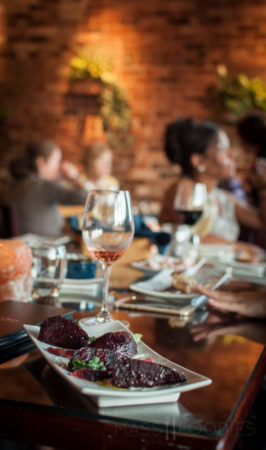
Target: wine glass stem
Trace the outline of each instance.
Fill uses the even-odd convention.
[[[109,282],[111,270],[111,264],[109,263],[103,263],[104,284],[103,291],[103,299],[101,309],[99,313],[99,316],[103,318],[105,322],[106,321],[110,320],[111,316],[109,311],[108,308],[108,298],[109,286]]]
[[[193,233],[192,236],[192,242],[194,247],[198,247],[200,244],[200,237],[197,233]]]

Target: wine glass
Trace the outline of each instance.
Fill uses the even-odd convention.
[[[206,185],[203,183],[187,183],[178,187],[177,193],[176,193],[174,201],[174,209],[178,215],[180,222],[190,228],[190,233],[192,236],[192,242],[194,245],[198,245],[200,240],[193,227],[197,223],[201,217],[204,209],[207,202],[207,194]]]
[[[94,319],[93,323],[103,323],[111,320],[111,315],[108,309],[108,292],[110,273],[112,263],[122,256],[131,243],[134,233],[134,223],[130,195],[128,191],[120,191],[96,189],[89,191],[85,207],[83,219],[82,233],[85,244],[87,248],[102,264],[104,275],[104,293],[100,312]]]

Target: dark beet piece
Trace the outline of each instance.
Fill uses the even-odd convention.
[[[69,370],[75,370],[75,367],[73,365],[73,360],[77,360],[81,361],[88,362],[95,356],[97,356],[104,364],[107,370],[108,375],[112,375],[112,370],[118,358],[117,354],[111,350],[110,349],[94,348],[88,347],[84,347],[74,352],[68,365]]]
[[[45,319],[41,326],[40,331],[38,339],[49,344],[64,348],[75,349],[88,345],[88,336],[86,332],[80,327],[74,323],[61,316],[56,316]]]
[[[63,357],[68,358],[70,359],[72,356],[74,352],[74,350],[68,349],[57,348],[51,347],[46,348],[46,349],[49,353],[54,354],[54,355]]]
[[[123,359],[126,358],[130,358],[134,356],[137,352],[137,347],[136,343],[131,334],[125,331],[119,331],[117,332],[110,332],[103,335],[91,342],[88,346],[95,348],[107,348],[114,351],[118,356],[118,357]]]
[[[156,363],[139,360],[129,359],[127,360],[118,360],[113,370],[112,377],[112,384],[117,387],[125,388],[136,387],[142,387],[142,388],[183,382],[187,379],[184,374],[180,373],[173,369]]]
[[[107,371],[101,370],[95,370],[87,368],[81,368],[83,369],[78,369],[73,372],[70,373],[70,376],[79,377],[77,378],[85,379],[89,381],[95,381],[102,380],[108,377]]]
[[[73,360],[77,360],[87,362],[95,356],[95,349],[87,347],[82,347],[81,349],[75,350],[68,364],[68,369],[72,371],[76,369],[74,367],[73,364]]]

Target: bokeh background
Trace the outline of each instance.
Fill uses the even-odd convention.
[[[92,59],[97,55],[100,72],[104,70],[104,65],[109,64],[109,75],[123,92],[130,111],[130,121],[126,133],[130,139],[124,139],[114,150],[114,174],[120,179],[122,187],[130,189],[134,199],[159,200],[164,190],[174,177],[176,169],[170,166],[163,155],[163,135],[166,124],[180,116],[190,116],[219,121],[231,130],[225,113],[217,113],[216,94],[219,87],[218,67],[222,65],[233,75],[243,73],[250,77],[266,78],[266,2],[261,0],[127,0],[2,0],[0,7],[0,94],[1,158],[2,166],[32,138],[47,137],[56,140],[62,148],[64,157],[76,163],[80,162],[84,148],[90,140],[103,138],[105,132],[101,113],[101,97],[102,79],[93,78],[82,81],[70,79],[71,60],[84,51]]]

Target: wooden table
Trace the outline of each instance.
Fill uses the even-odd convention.
[[[144,342],[160,354],[181,365],[211,378],[213,383],[209,386],[182,394],[178,403],[155,406],[141,406],[99,409],[85,396],[80,394],[72,388],[51,369],[36,350],[0,367],[0,438],[10,439],[61,448],[80,449],[84,448],[97,449],[187,449],[233,449],[266,370],[266,356],[263,344],[242,336],[243,327],[230,329],[230,333],[198,341],[193,338],[198,327],[208,326],[218,317],[200,310],[186,321],[172,316],[120,311],[114,311],[114,318],[128,320],[132,331],[142,333]],[[127,283],[141,274],[129,267],[131,257],[138,255],[139,259],[150,250],[146,240],[137,240],[129,252],[114,266],[112,282],[114,287],[125,287],[125,277]],[[85,314],[81,312],[76,312],[76,318]]]

